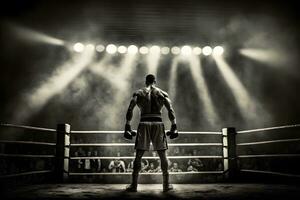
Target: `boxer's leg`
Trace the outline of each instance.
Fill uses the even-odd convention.
[[[166,192],[173,189],[173,187],[170,183],[169,185],[169,179],[168,166],[168,162],[166,154],[166,150],[159,150],[157,151],[160,158],[161,163],[161,167],[163,176],[163,191]]]
[[[168,162],[166,154],[166,150],[159,150],[157,151],[160,158],[161,163],[161,167],[163,175],[168,173]]]
[[[143,155],[145,151],[146,150],[138,150],[137,148],[136,152],[136,156],[133,164],[132,181],[131,185],[125,190],[130,191],[134,192],[137,191],[138,178],[140,170],[141,170],[141,164]]]

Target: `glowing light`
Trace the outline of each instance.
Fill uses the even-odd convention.
[[[200,47],[194,47],[193,49],[193,53],[196,55],[200,55],[202,51]]]
[[[180,52],[180,48],[176,46],[172,47],[171,50],[172,54],[178,55]]]
[[[212,48],[209,46],[205,46],[202,50],[203,55],[208,56],[209,54],[210,56],[212,52]]]
[[[147,54],[149,51],[148,47],[144,46],[142,46],[141,48],[140,46],[139,52],[142,54]]]
[[[222,55],[224,51],[223,47],[219,46],[215,46],[217,47],[214,47],[213,51],[213,55],[218,56]]]
[[[131,54],[135,54],[139,51],[138,50],[137,46],[133,45],[130,45],[128,48],[128,53]]]
[[[192,52],[192,48],[189,46],[186,45],[182,47],[181,50],[181,54],[186,55],[190,55]]]
[[[169,54],[170,50],[170,48],[168,47],[162,47],[161,49],[161,53],[165,55],[168,54]]]
[[[76,45],[75,43],[73,47],[74,51],[78,52],[82,52],[84,49],[84,45],[81,43],[76,43]]]
[[[96,47],[96,51],[99,52],[103,52],[105,49],[104,45],[97,45]]]
[[[127,48],[124,46],[119,46],[118,48],[118,52],[122,54],[126,53],[127,52]]]
[[[156,46],[152,46],[150,49],[150,53],[151,53],[155,54],[160,53],[160,47],[155,45]]]
[[[117,52],[117,48],[114,44],[110,44],[108,45],[107,45],[106,49],[107,53],[112,54],[116,53]]]

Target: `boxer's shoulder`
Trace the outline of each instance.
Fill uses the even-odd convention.
[[[168,93],[161,89],[157,87],[154,88],[154,89],[156,93],[160,96],[167,98],[168,97]]]
[[[137,90],[133,93],[133,97],[140,96],[143,94],[143,89],[139,89]]]

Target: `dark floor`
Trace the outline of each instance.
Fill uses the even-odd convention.
[[[126,185],[122,184],[45,184],[25,186],[14,189],[6,189],[6,198],[9,199],[75,199],[174,199],[202,199],[206,200],[217,199],[232,199],[236,200],[245,199],[251,200],[280,199],[300,199],[300,186],[295,185],[265,184],[227,184],[175,184],[174,186],[175,190],[168,193],[162,193],[162,186],[159,184],[145,184],[139,185],[138,192],[136,193],[127,193],[123,191]],[[1,200],[4,196],[3,194]]]

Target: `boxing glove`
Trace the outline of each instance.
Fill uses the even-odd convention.
[[[124,137],[127,139],[132,140],[133,137],[136,136],[136,132],[132,130],[130,124],[126,124],[125,126]]]
[[[178,137],[179,133],[178,135],[177,125],[176,124],[172,124],[170,131],[169,131],[166,133],[168,137],[169,135],[170,139],[174,139]]]

